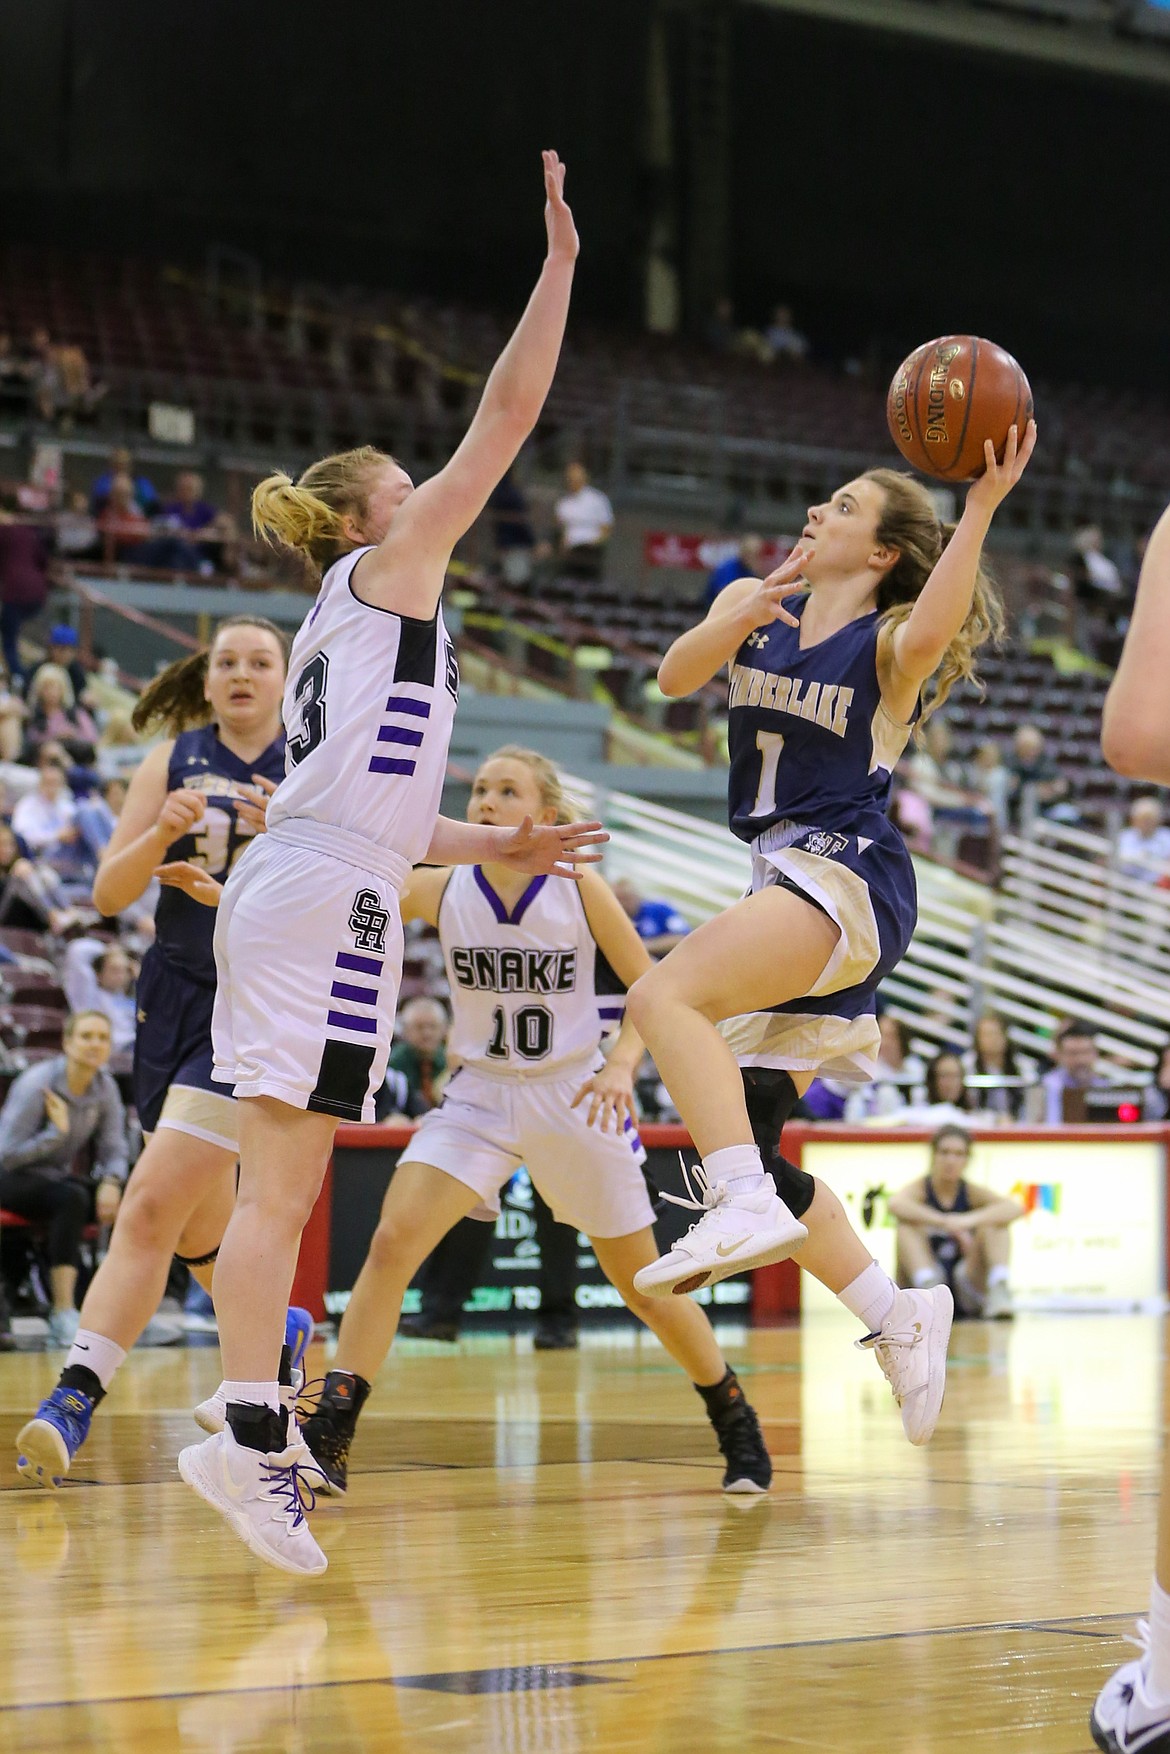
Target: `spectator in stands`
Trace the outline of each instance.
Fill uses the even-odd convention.
[[[135,732],[128,712],[112,712],[108,717],[99,737],[97,752],[97,771],[102,781],[116,777],[128,778],[141,763],[144,753],[143,745]]]
[[[60,430],[69,431],[77,421],[89,420],[107,392],[107,385],[93,381],[88,360],[82,348],[74,344],[62,344],[53,349],[53,365],[55,376],[55,412]]]
[[[97,523],[102,538],[103,558],[108,562],[135,559],[150,537],[151,529],[149,519],[136,497],[134,481],[128,473],[121,472],[114,475],[104,496],[101,510],[97,514]]]
[[[158,510],[159,496],[151,481],[144,475],[135,475],[132,453],[127,447],[116,447],[110,452],[108,469],[94,481],[90,493],[90,508],[96,519],[107,509],[115,477],[124,475],[130,478],[134,503],[148,519]]]
[[[1100,1070],[1097,1041],[1093,1030],[1086,1025],[1071,1021],[1058,1032],[1055,1043],[1055,1067],[1045,1074],[1029,1094],[1027,1105],[1028,1119],[1048,1125],[1083,1122],[1085,1118],[1083,1095],[1088,1088],[1107,1088],[1112,1081]]]
[[[589,580],[601,580],[604,570],[605,549],[613,530],[614,516],[612,505],[605,493],[590,484],[588,473],[580,461],[568,464],[564,475],[568,492],[556,502],[555,516],[558,527],[558,548],[561,572],[567,577]]]
[[[61,744],[70,758],[78,767],[90,767],[94,761],[99,737],[98,729],[88,711],[77,703],[69,673],[58,665],[45,663],[39,667],[29,689],[28,703],[29,711],[25,726],[24,759],[31,764],[46,743]]]
[[[656,957],[662,957],[690,932],[691,926],[685,917],[667,901],[645,899],[630,878],[619,878],[612,883],[612,889],[650,954]]]
[[[966,782],[969,790],[985,800],[987,809],[1000,833],[1006,828],[1008,816],[1008,799],[1012,784],[1012,775],[1003,761],[999,744],[993,740],[987,740],[979,745],[966,769]]]
[[[156,531],[178,538],[180,546],[190,557],[186,565],[204,573],[228,569],[227,549],[236,532],[231,519],[204,498],[204,479],[193,470],[183,470],[176,474],[173,499],[165,505],[155,522]]]
[[[999,1087],[975,1087],[979,1102],[984,1111],[1019,1120],[1027,1101],[1027,1087],[1035,1083],[1038,1075],[1037,1063],[1028,1056],[1017,1052],[1010,1041],[1005,1021],[996,1011],[986,1010],[977,1019],[973,1034],[973,1045],[962,1054],[962,1063],[966,1076],[1025,1080],[1020,1086],[1006,1084]]]
[[[937,1127],[952,1123],[969,1124],[976,1120],[987,1122],[993,1118],[979,1113],[973,1093],[968,1091],[961,1056],[957,1053],[945,1050],[934,1056],[927,1066],[924,1091],[925,1101],[913,1103],[893,1114],[888,1124],[897,1125]]]
[[[1128,824],[1119,834],[1115,851],[1117,866],[1122,875],[1136,882],[1154,884],[1167,877],[1170,864],[1170,829],[1164,825],[1159,801],[1154,796],[1144,796],[1134,800],[1130,807]]]
[[[1026,831],[1037,814],[1048,814],[1067,799],[1070,791],[1069,782],[1046,751],[1044,735],[1036,725],[1025,724],[1018,727],[1014,735],[1012,752],[1006,763],[1010,778],[1007,804],[1009,820],[1012,827]]]
[[[84,937],[73,941],[66,951],[62,966],[62,984],[71,1010],[77,1013],[90,1012],[103,1014],[110,1025],[113,1055],[131,1052],[135,1044],[137,1012],[135,989],[138,973],[137,965],[120,945],[95,938]]]
[[[76,805],[67,783],[66,763],[59,749],[51,747],[42,751],[37,760],[38,784],[21,798],[13,811],[12,826],[26,854],[39,857],[54,850],[60,845],[77,838],[75,822]]]
[[[953,753],[953,740],[948,724],[940,717],[934,717],[928,725],[921,740],[903,764],[909,791],[927,804],[930,811],[930,844],[932,855],[941,860],[953,860],[956,856],[960,839],[964,834],[987,835],[992,825],[990,806],[980,793],[969,787],[966,766]]]
[[[771,360],[782,362],[803,362],[809,356],[810,346],[808,339],[795,325],[792,309],[789,305],[781,303],[774,307],[770,323],[764,334],[764,342]]]
[[[708,575],[703,594],[703,608],[708,609],[722,590],[740,578],[762,576],[760,569],[764,545],[760,535],[748,533],[739,538],[736,552],[717,564]]]
[[[50,540],[46,531],[33,524],[16,520],[0,510],[0,645],[9,673],[14,679],[23,680],[25,673],[19,650],[19,637],[23,625],[43,610],[50,587]]]
[[[17,354],[9,332],[0,330],[0,418],[26,415],[28,409],[29,397],[29,374],[26,362]]]
[[[29,363],[30,386],[33,408],[41,420],[50,423],[54,420],[63,391],[63,384],[57,358],[57,353],[48,330],[40,325],[33,330],[30,340]]]
[[[55,666],[67,673],[72,687],[75,700],[82,701],[89,683],[89,676],[79,657],[79,643],[77,631],[67,623],[58,623],[49,630],[47,655],[33,670],[30,677],[27,692],[31,696],[36,686],[37,679],[46,666]]]
[[[104,781],[99,792],[79,801],[75,818],[81,839],[96,868],[102,854],[112,835],[124,804],[129,781],[121,776],[113,776]]]
[[[125,1115],[116,1084],[107,1069],[111,1051],[110,1027],[105,1015],[79,1011],[65,1022],[63,1054],[30,1067],[16,1078],[0,1112],[0,1206],[34,1222],[47,1224],[52,1308],[49,1325],[52,1346],[71,1346],[78,1326],[75,1292],[85,1225],[95,1217],[103,1226],[114,1223],[129,1167]],[[79,1153],[92,1145],[95,1162],[91,1178],[73,1173]]]
[[[921,1058],[911,1050],[909,1029],[903,1021],[885,1010],[877,1019],[880,1045],[874,1078],[870,1083],[850,1090],[845,1102],[844,1119],[850,1123],[884,1118],[917,1100],[926,1079],[926,1067]]]
[[[402,1007],[397,1020],[398,1039],[391,1051],[388,1062],[389,1068],[404,1075],[407,1083],[408,1113],[412,1116],[422,1115],[439,1103],[447,1071],[446,1041],[448,1017],[444,1006],[436,999],[420,996],[410,1000]]]
[[[510,469],[490,495],[487,504],[487,511],[492,523],[492,537],[495,561],[506,583],[515,587],[522,587],[528,583],[532,575],[536,553],[536,541],[528,502]]]
[[[1020,1203],[965,1179],[973,1143],[971,1135],[961,1126],[946,1124],[932,1139],[930,1166],[926,1175],[909,1183],[889,1199],[888,1210],[897,1222],[897,1284],[922,1288],[949,1282],[961,1313],[991,1319],[1010,1319],[1013,1313],[1009,1279],[1010,1225],[1026,1215]]]
[[[102,550],[100,533],[97,521],[90,511],[87,496],[82,491],[69,494],[67,505],[57,516],[55,523],[55,545],[58,556],[64,561],[73,562],[100,558]]]

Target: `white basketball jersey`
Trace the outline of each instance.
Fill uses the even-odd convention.
[[[438,812],[458,691],[458,668],[440,610],[431,621],[422,621],[371,606],[356,598],[349,580],[364,547],[341,558],[325,574],[316,603],[294,639],[282,711],[287,734],[286,774],[267,810],[271,828],[293,817],[335,827],[392,851],[414,864],[426,855]]]
[[[554,1075],[560,1066],[596,1055],[602,1028],[594,974],[596,948],[575,883],[555,877],[535,876],[510,912],[479,867],[459,866],[448,879],[439,908],[438,927],[451,994],[453,1021],[448,1047],[453,1056],[472,1066],[510,1076]]]

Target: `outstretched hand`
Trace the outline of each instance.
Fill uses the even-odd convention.
[[[206,906],[217,907],[224,887],[201,866],[190,861],[174,861],[156,867],[153,874],[162,886],[178,888],[195,900]]]
[[[1009,430],[1002,462],[997,459],[992,441],[987,439],[984,446],[985,470],[968,491],[967,504],[983,511],[990,515],[1019,481],[1033,453],[1037,439],[1037,427],[1034,419],[1028,422],[1021,443],[1017,426],[1013,424]]]
[[[527,816],[517,828],[501,831],[501,849],[493,855],[493,862],[535,875],[552,875],[579,881],[582,873],[575,867],[600,861],[601,854],[587,849],[607,842],[610,837],[598,821],[535,826],[531,817]]]
[[[548,242],[548,257],[552,259],[575,261],[579,252],[579,240],[572,214],[564,199],[565,167],[555,151],[547,150],[542,153],[546,196],[545,219]]]
[[[755,590],[746,594],[736,606],[736,613],[752,619],[753,629],[779,621],[794,627],[799,626],[799,619],[783,606],[783,597],[805,590],[803,570],[808,552],[799,545],[765,579],[756,583]]]

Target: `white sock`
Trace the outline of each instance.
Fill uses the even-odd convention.
[[[1156,1578],[1152,1582],[1149,1621],[1149,1645],[1146,1663],[1146,1683],[1143,1689],[1152,1703],[1159,1704],[1170,1702],[1170,1596],[1159,1584]]]
[[[709,1154],[703,1158],[703,1166],[711,1186],[722,1180],[731,1194],[756,1192],[766,1179],[758,1147],[753,1144],[728,1147]]]
[[[879,1330],[893,1307],[897,1289],[890,1277],[875,1260],[837,1295],[844,1306],[862,1322],[869,1334]]]
[[[222,1388],[226,1403],[230,1405],[235,1403],[257,1405],[266,1405],[278,1413],[281,1409],[280,1387],[277,1382],[254,1382],[229,1380],[225,1379]]]
[[[994,1286],[1002,1283],[1006,1284],[1009,1280],[1009,1268],[1005,1265],[997,1265],[991,1267],[988,1273],[987,1284],[989,1289]]]
[[[114,1375],[125,1359],[127,1353],[113,1341],[92,1331],[79,1329],[66,1360],[66,1367],[79,1366],[89,1369],[97,1376],[104,1391],[108,1390]]]

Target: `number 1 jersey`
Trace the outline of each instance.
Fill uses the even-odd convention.
[[[595,978],[597,950],[575,882],[554,877],[536,876],[510,910],[479,867],[455,867],[445,886],[437,918],[454,1013],[448,1048],[452,1057],[479,1070],[515,1077],[558,1076],[565,1067],[582,1062],[585,1076],[597,1058],[602,1027]]]
[[[340,829],[416,863],[426,855],[438,812],[458,691],[458,668],[440,610],[426,622],[361,602],[352,589],[353,569],[368,547],[348,553],[326,572],[314,607],[294,639],[283,708],[287,737],[286,774],[267,811],[270,828],[295,817]]]
[[[750,843],[779,822],[798,823],[825,830],[868,833],[866,819],[885,819],[893,770],[906,745],[912,726],[894,721],[882,702],[876,664],[879,618],[876,611],[858,618],[820,642],[802,651],[799,628],[777,622],[750,633],[733,658],[729,690],[729,820],[734,835]],[[799,617],[804,604],[789,604]]]

